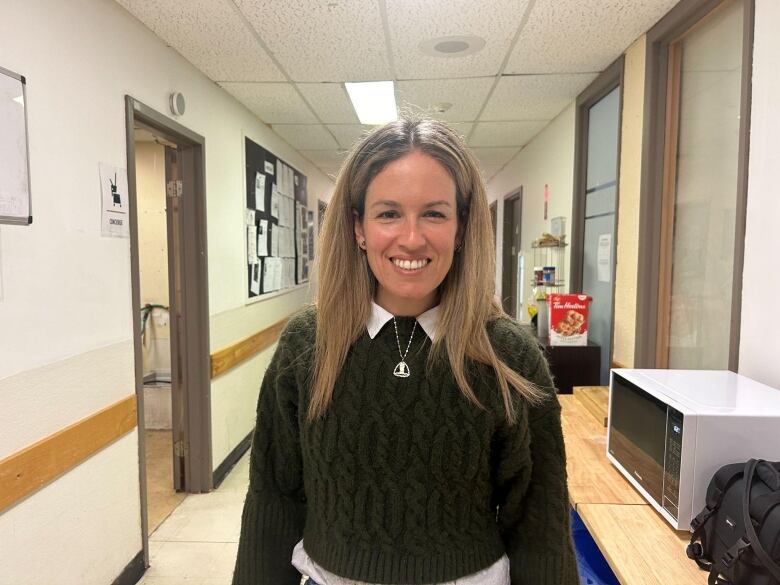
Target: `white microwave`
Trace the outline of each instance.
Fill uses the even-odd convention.
[[[652,506],[677,530],[689,530],[691,521],[704,506],[707,486],[717,469],[726,464],[758,458],[780,461],[780,391],[730,371],[613,369],[610,381],[607,457]]]

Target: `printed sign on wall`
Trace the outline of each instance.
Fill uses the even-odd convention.
[[[101,229],[101,236],[129,238],[129,211],[127,176],[126,170],[104,163],[100,163],[99,167],[101,187],[102,210]]]

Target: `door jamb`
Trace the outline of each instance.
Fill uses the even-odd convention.
[[[189,493],[207,492],[211,489],[213,480],[211,441],[210,362],[205,183],[205,139],[201,136],[163,115],[130,96],[125,95],[125,108],[130,234],[131,277],[135,367],[135,386],[139,435],[139,475],[141,494],[141,523],[144,566],[149,566],[147,495],[145,460],[143,373],[142,354],[140,343],[140,297],[137,198],[134,126],[136,122],[152,127],[167,139],[178,144],[182,150],[183,192],[192,194],[192,205],[182,217],[184,236],[189,242],[180,259],[185,282],[182,311],[188,324],[182,341],[185,346],[181,368],[186,371],[187,386],[183,396],[185,402],[186,474],[186,488]]]

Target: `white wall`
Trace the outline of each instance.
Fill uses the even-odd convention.
[[[550,231],[550,219],[563,215],[566,219],[566,230],[570,231],[571,224],[574,163],[575,107],[573,102],[566,108],[488,183],[488,194],[490,201],[498,200],[497,226],[496,291],[500,294],[501,288],[503,237],[503,199],[519,187],[523,187],[523,205],[521,232],[521,243],[525,258],[526,273],[524,298],[528,301],[531,291],[529,270],[533,271],[533,257],[531,243],[543,233]],[[544,219],[544,184],[549,186],[548,220]],[[566,250],[566,272],[567,290],[570,280],[570,245]],[[522,320],[529,321],[528,314],[524,305]]]
[[[739,372],[780,389],[780,368],[777,363],[780,352],[780,340],[772,317],[780,292],[780,275],[777,252],[780,248],[780,198],[777,193],[780,182],[780,148],[777,141],[780,131],[780,71],[776,65],[780,60],[780,40],[776,33],[780,17],[780,4],[774,0],[756,0],[755,29],[753,65],[750,153],[744,266],[743,279]]]
[[[161,113],[166,111],[169,91],[181,91],[187,97],[187,113],[177,121],[205,138],[211,336],[212,351],[281,318],[312,298],[307,287],[245,308],[244,176],[242,155],[244,133],[308,175],[310,209],[316,210],[317,198],[327,199],[332,183],[252,115],[111,0],[39,0],[31,3],[4,2],[0,22],[0,66],[27,76],[30,159],[34,223],[28,227],[0,225],[3,293],[0,315],[0,459],[134,392],[129,240],[100,237],[99,161],[126,167],[124,94],[129,94]],[[134,431],[0,516],[0,585],[55,583],[105,584],[114,578],[141,548],[136,438]],[[263,365],[268,357],[263,354],[241,369],[247,372],[216,380],[212,394],[215,442],[227,426],[238,437],[249,433]],[[230,450],[237,439],[229,436],[214,448],[215,457]]]

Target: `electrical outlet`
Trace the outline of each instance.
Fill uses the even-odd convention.
[[[168,325],[168,320],[169,320],[167,311],[158,309],[154,309],[154,313],[153,316],[155,324],[159,327],[163,327]]]

